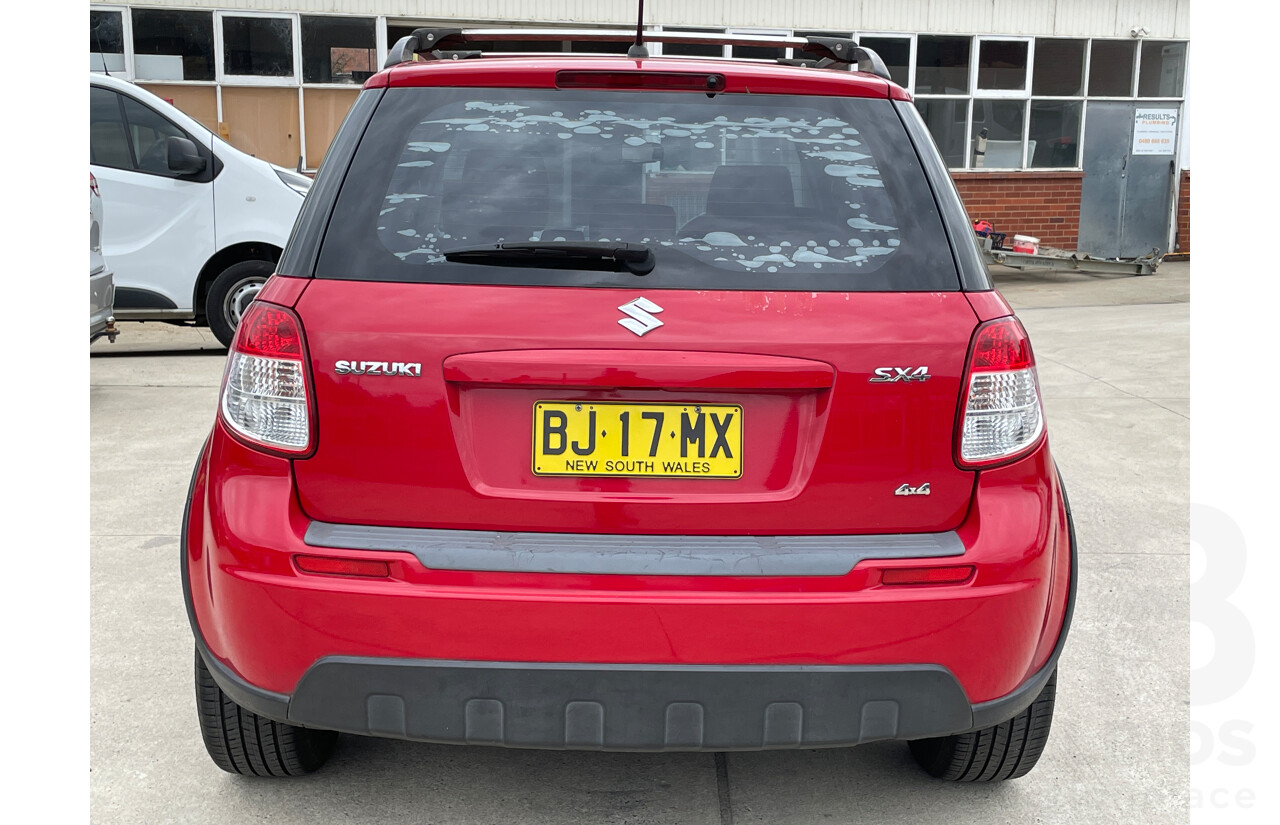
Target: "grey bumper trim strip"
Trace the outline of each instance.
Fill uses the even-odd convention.
[[[510,747],[620,751],[702,751],[832,747],[888,739],[913,739],[961,732],[972,725],[972,710],[960,685],[946,668],[937,665],[833,666],[704,665],[521,663],[330,657],[317,661],[301,679],[288,707],[290,724],[428,742],[480,744]]]
[[[849,573],[860,560],[871,559],[934,558],[963,555],[964,546],[955,532],[918,534],[817,536],[696,536],[526,533],[384,527],[311,522],[304,538],[310,546],[360,550],[412,552],[425,567],[437,569],[504,572],[642,575],[725,576],[837,576]]]

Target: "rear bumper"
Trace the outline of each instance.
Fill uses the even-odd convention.
[[[945,668],[934,665],[864,666],[707,666],[609,665],[450,661],[333,657],[316,662],[290,696],[271,695],[251,687],[206,652],[216,682],[239,703],[262,715],[307,727],[428,742],[534,748],[624,751],[722,751],[846,746],[887,739],[918,739],[968,731],[1011,718],[1032,702],[1056,665],[1056,657],[1011,696],[979,706],[971,706],[958,682]]]
[[[292,553],[325,554],[305,540],[312,523],[298,508],[287,461],[250,453],[216,431],[194,474],[183,536],[183,585],[198,648],[220,686],[238,703],[264,716],[310,727],[426,741],[613,750],[717,750],[850,745],[873,740],[938,736],[997,724],[1027,707],[1053,672],[1070,620],[1076,569],[1070,516],[1045,449],[1028,460],[1045,462],[1046,489],[1003,483],[997,474],[957,533],[965,552],[924,563],[973,563],[978,573],[962,586],[876,587],[874,568],[920,564],[912,558],[859,562],[848,575],[771,579],[768,575],[687,577],[565,575],[428,569],[412,551],[326,551],[386,560],[394,573],[390,581],[307,575],[292,566]]]

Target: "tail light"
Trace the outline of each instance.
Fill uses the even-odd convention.
[[[305,362],[306,347],[301,324],[294,312],[282,307],[256,301],[250,304],[241,321],[228,357],[220,405],[222,419],[233,432],[254,446],[293,456],[310,452],[314,436],[310,381]]]
[[[973,338],[963,385],[966,389],[959,430],[957,461],[962,467],[977,468],[1007,462],[1026,454],[1038,443],[1044,431],[1044,419],[1034,361],[1029,339],[1020,322],[1014,316],[988,321],[979,327]]]
[[[95,177],[90,171],[90,187],[92,194],[100,196],[99,188]]]

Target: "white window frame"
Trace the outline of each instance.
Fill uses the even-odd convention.
[[[923,32],[912,36],[912,42],[910,76],[911,86],[910,90],[914,97],[919,96],[956,99],[966,97],[973,98],[974,74],[976,63],[976,52],[974,48],[974,42],[977,36],[939,32]],[[920,37],[949,38],[963,38],[968,37],[970,41],[969,65],[967,71],[966,90],[959,94],[951,94],[935,92],[924,93],[917,95],[915,91],[918,78],[918,41]],[[884,36],[894,36],[894,33],[888,33]]]
[[[143,6],[130,8],[131,10],[154,11],[192,12],[211,15],[212,20],[213,42],[213,58],[215,62],[215,78],[207,80],[172,80],[138,77],[136,70],[136,58],[134,51],[132,23],[130,14],[128,26],[128,43],[129,53],[126,61],[130,69],[130,81],[141,84],[158,84],[163,85],[209,87],[214,86],[220,82],[217,77],[219,48],[218,42],[219,26],[214,12],[209,9],[186,7],[164,7]],[[219,119],[221,119],[220,98],[219,93]]]
[[[1111,101],[1121,101],[1134,100],[1136,96],[1138,77],[1138,64],[1141,52],[1138,42],[1131,38],[1117,38],[1098,37],[1089,39],[1089,66],[1086,79],[1085,92],[1085,98],[1089,100]],[[1133,47],[1133,55],[1130,68],[1131,72],[1129,89],[1129,93],[1125,95],[1117,95],[1105,96],[1089,94],[1089,85],[1092,79],[1092,68],[1091,64],[1092,46],[1097,41],[1132,43]]]
[[[1032,69],[1034,62],[1034,37],[975,35],[971,49],[971,56],[969,87],[972,96],[987,99],[1024,99],[1030,97]],[[1027,61],[1024,73],[1023,89],[1014,90],[984,89],[978,87],[979,65],[982,45],[988,42],[1023,42],[1027,44]]]
[[[374,20],[374,40],[375,64],[373,70],[376,74],[380,70],[387,50],[386,41],[385,17],[381,16],[358,14],[314,13],[299,13],[297,22],[298,36],[298,49],[297,72],[299,84],[307,88],[352,89],[360,89],[363,84],[349,83],[321,83],[305,81],[302,64],[301,17],[324,17],[355,21],[356,20]]]
[[[387,34],[388,18],[384,15],[380,15],[376,17],[375,28],[375,34],[376,64],[375,71],[381,71],[382,67],[386,60],[389,50],[389,45],[387,41]]]
[[[290,87],[301,86],[301,35],[299,14],[293,13],[284,13],[230,10],[216,10],[215,15],[214,42],[215,52],[216,83],[231,86],[251,86]],[[290,21],[293,58],[292,76],[274,77],[229,74],[225,70],[225,55],[224,22],[226,18],[247,18],[282,19]]]
[[[906,89],[912,93],[915,87],[917,49],[916,44],[916,37],[915,33],[867,31],[855,31],[853,35],[860,45],[864,37],[887,39],[907,40],[909,49],[908,60],[908,75]]]
[[[1144,38],[1139,40],[1136,49],[1133,90],[1133,97],[1137,100],[1145,101],[1149,100],[1156,101],[1181,100],[1185,99],[1188,86],[1188,73],[1190,45],[1188,40],[1181,40],[1174,38],[1150,38],[1150,42],[1173,43],[1181,43],[1184,47],[1184,60],[1183,83],[1181,94],[1175,97],[1166,96],[1146,97],[1139,95],[1142,63],[1142,45],[1149,40]]]
[[[973,46],[973,41],[977,36],[970,36],[970,51],[966,89],[961,94],[929,93],[916,94],[915,90],[918,77],[918,38],[922,36],[931,37],[964,37],[956,34],[925,32],[911,35],[910,65],[909,70],[910,85],[909,90],[915,100],[963,101],[964,105],[962,167],[948,167],[949,170],[968,171],[972,169],[971,162],[973,131],[973,104],[974,68],[976,64],[976,53]],[[890,32],[883,33],[859,32],[859,35],[894,37],[903,34]]]
[[[131,7],[119,5],[106,5],[92,4],[89,11],[116,12],[121,14],[123,55],[125,67],[123,79],[133,81],[134,77],[132,28],[131,21]],[[91,44],[90,55],[99,53],[94,51]],[[111,76],[120,77],[119,72]],[[98,71],[92,65],[91,70]]]
[[[1038,95],[1031,91],[1029,97],[1039,100],[1081,100],[1086,98],[1091,39],[1087,37],[1071,36],[1046,36],[1035,38],[1037,41],[1041,40],[1076,41],[1084,43],[1082,59],[1080,83],[1081,93],[1077,95]],[[1034,83],[1035,76],[1034,71],[1034,53],[1031,65],[1030,83]]]

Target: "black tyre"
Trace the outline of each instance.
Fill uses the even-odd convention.
[[[248,306],[274,270],[274,262],[262,260],[249,260],[232,265],[219,274],[212,284],[206,300],[205,311],[210,328],[220,343],[229,347],[233,341],[238,324]]]
[[[322,766],[334,750],[338,734],[333,731],[312,730],[274,721],[250,712],[234,702],[217,685],[197,649],[195,657],[195,684],[198,714],[203,741],[210,756],[219,767],[228,772],[246,775],[278,777],[307,775]]]
[[[911,752],[920,766],[934,777],[956,781],[1000,781],[1024,776],[1035,766],[1043,751],[1050,731],[1056,692],[1056,669],[1038,696],[1027,709],[1011,719],[998,725],[963,734],[931,739],[915,740],[909,743]]]

